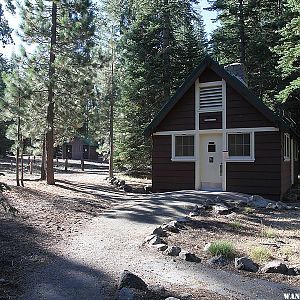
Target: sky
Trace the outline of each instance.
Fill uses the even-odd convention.
[[[4,47],[6,48],[0,48],[0,53],[5,54],[3,55],[10,59],[12,52],[17,52],[21,42],[18,36],[17,35],[17,30],[19,23],[19,19],[18,14],[14,16],[6,12],[5,11],[5,16],[7,19],[11,28],[13,28],[13,32],[12,36],[15,44],[11,44]],[[215,12],[207,11],[203,9],[209,6],[207,0],[202,0],[198,1],[201,2],[195,7],[201,11],[203,18],[205,26],[206,31],[208,35],[217,27],[217,23],[213,22],[214,21],[212,20],[216,18],[216,14]],[[0,2],[5,8],[4,2],[3,0],[0,0]]]

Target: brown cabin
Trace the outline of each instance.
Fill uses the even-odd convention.
[[[233,64],[224,68],[207,56],[188,78],[175,94],[165,105],[145,130],[144,135],[152,137],[153,144],[152,161],[152,187],[154,192],[159,192],[190,189],[216,191],[226,191],[260,195],[266,198],[278,200],[298,179],[298,157],[299,153],[298,142],[299,138],[293,128],[284,118],[280,117],[263,104],[246,86],[243,74],[243,67],[239,64]]]
[[[65,158],[77,160],[83,159],[92,160],[97,160],[98,156],[97,150],[97,146],[89,141],[90,140],[79,138],[80,137],[76,137],[68,143],[64,143],[62,149],[62,158],[65,159]]]

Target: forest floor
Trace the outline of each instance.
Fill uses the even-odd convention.
[[[26,290],[26,278],[40,268],[46,266],[59,257],[63,250],[62,248],[95,218],[99,216],[105,211],[121,203],[126,203],[127,199],[126,194],[108,183],[105,179],[108,174],[108,165],[102,164],[85,162],[85,172],[81,171],[79,161],[69,161],[68,171],[64,171],[64,163],[61,159],[56,167],[56,185],[50,186],[39,180],[39,158],[33,166],[33,172],[31,176],[26,168],[24,175],[24,187],[17,187],[15,183],[15,173],[10,159],[1,159],[0,164],[0,172],[5,174],[0,180],[10,186],[12,190],[4,192],[5,201],[0,203],[0,238],[1,242],[0,255],[0,299],[18,299]],[[125,179],[127,183],[140,190],[146,185],[151,183],[148,179],[133,178],[124,174],[117,174],[118,178]],[[199,289],[196,293],[200,296],[205,294],[210,299],[226,299],[215,293],[204,291]]]
[[[30,274],[34,275],[37,268],[46,266],[57,259],[64,252],[68,251],[65,247],[72,240],[80,238],[86,228],[94,228],[91,223],[101,224],[101,216],[121,205],[126,206],[131,201],[145,201],[147,195],[127,194],[108,184],[105,179],[108,173],[107,165],[86,162],[84,172],[80,170],[79,162],[71,161],[67,173],[61,160],[56,168],[56,186],[50,186],[39,180],[39,170],[36,164],[32,176],[26,171],[25,176],[24,187],[15,187],[15,176],[8,160],[1,160],[0,169],[6,175],[0,178],[13,189],[4,193],[6,200],[2,204],[8,208],[13,208],[10,212],[6,211],[0,206],[0,237],[1,241],[0,256],[0,299],[15,299],[27,289],[25,282]],[[252,231],[258,233],[257,242],[265,242],[266,240],[260,237],[261,226],[260,219],[267,217],[263,215],[252,216],[248,215],[241,215],[235,220],[236,224],[242,223],[243,227],[236,226],[232,228],[229,220],[212,220],[210,216],[206,216],[206,222],[211,222],[203,239],[202,238],[202,226],[193,226],[183,234],[176,235],[176,242],[189,249],[203,257],[206,257],[201,251],[204,242],[223,237],[225,230],[227,238],[233,238],[239,248],[241,238],[249,244]],[[290,263],[296,262],[299,254],[299,218],[292,212],[286,212],[287,215],[271,214],[263,225],[276,228],[276,238],[272,238],[272,244],[279,239],[285,243],[286,249],[285,253],[288,257]],[[197,291],[193,290],[194,299],[227,299],[222,295],[198,287]],[[125,176],[127,182],[138,189],[151,182],[146,179],[136,179]],[[294,285],[299,285],[299,281],[288,281],[286,277],[276,276],[275,281],[285,282]],[[278,249],[270,247],[279,258],[285,258]],[[183,291],[174,286],[170,288],[175,295]],[[281,218],[283,228],[279,227],[274,223]],[[143,222],[148,218],[143,211],[141,215]],[[200,216],[196,221],[203,223]],[[118,174],[118,178],[122,178],[123,174]],[[151,211],[151,218],[156,218]],[[142,227],[133,223],[132,226]],[[76,252],[80,251],[77,244]],[[155,252],[155,257],[161,254]],[[148,232],[147,226],[143,229]],[[150,203],[155,203],[151,198]],[[265,277],[271,280],[275,278]],[[141,251],[142,258],[144,250]],[[137,212],[133,208],[133,213]],[[116,284],[114,279],[112,284]],[[242,248],[241,253],[245,252]],[[224,224],[219,227],[220,223]]]

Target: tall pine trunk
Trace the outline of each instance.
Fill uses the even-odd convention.
[[[21,186],[24,187],[24,141],[22,136],[21,138],[21,177],[20,182],[21,180]]]
[[[163,19],[163,72],[164,94],[164,100],[167,101],[170,97],[170,79],[171,75],[170,56],[170,15],[169,4],[169,0],[164,0]]]
[[[48,97],[47,120],[47,126],[48,126],[46,134],[46,178],[47,184],[55,184],[54,175],[53,155],[54,133],[53,127],[54,125],[54,102],[53,98],[54,94],[54,77],[55,69],[54,65],[55,59],[56,32],[57,24],[57,5],[54,0],[52,3],[52,15],[51,38],[50,50],[49,71],[49,78]]]
[[[44,134],[42,146],[42,151],[41,168],[41,175],[40,179],[43,180],[47,179],[46,178],[45,164],[46,162],[45,163],[46,157],[45,142],[46,138]],[[34,157],[34,161],[35,163],[35,159]]]
[[[20,167],[19,165],[20,149],[20,145],[21,127],[21,120],[20,115],[18,115],[17,122],[17,140],[16,157],[16,182],[17,186],[20,186],[19,171]],[[19,110],[18,114],[20,114],[21,101],[20,94],[18,97],[18,110]]]

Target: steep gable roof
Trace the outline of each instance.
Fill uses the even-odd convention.
[[[172,109],[199,77],[207,67],[211,68],[215,73],[221,77],[252,105],[269,120],[277,126],[290,127],[286,124],[282,124],[282,120],[271,110],[257,97],[238,79],[230,74],[221,66],[209,56],[207,55],[194,71],[189,75],[185,81],[179,88],[174,95],[161,109],[144,131],[144,136],[150,136],[156,129],[161,122],[167,115]]]

